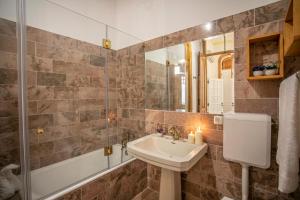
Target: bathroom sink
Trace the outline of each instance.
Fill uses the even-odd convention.
[[[194,144],[190,144],[184,140],[173,140],[172,137],[166,136],[162,137],[157,134],[152,134],[128,143],[128,152],[133,156],[148,163],[167,169],[179,172],[189,170],[207,151],[207,144],[198,145]]]
[[[180,171],[188,171],[207,151],[208,146],[205,143],[201,145],[190,144],[185,140],[173,140],[172,137],[166,136],[162,137],[158,134],[153,134],[140,138],[127,144],[127,149],[129,154],[141,160],[156,166],[161,167],[161,174],[160,187],[159,200],[181,200],[181,178]]]

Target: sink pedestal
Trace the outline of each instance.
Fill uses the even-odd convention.
[[[180,172],[173,171],[165,168],[161,168],[161,176],[160,187],[159,200],[181,200],[181,177]]]

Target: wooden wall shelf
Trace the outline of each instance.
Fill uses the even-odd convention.
[[[283,35],[279,33],[275,33],[271,34],[252,37],[248,38],[246,47],[247,58],[247,62],[248,70],[247,68],[248,76],[247,80],[267,80],[280,79],[284,77],[284,70],[283,39]],[[268,63],[277,63],[278,67],[278,74],[267,76],[254,76],[252,71],[253,67],[258,66],[265,65]]]
[[[291,0],[290,3],[288,11],[285,19],[284,28],[284,55],[287,56],[299,56],[300,54],[300,1],[298,0]]]

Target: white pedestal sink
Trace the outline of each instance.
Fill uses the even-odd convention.
[[[162,137],[157,134],[152,134],[128,143],[127,147],[129,154],[137,158],[146,162],[162,168],[161,174],[160,193],[159,200],[181,200],[181,181],[180,172],[184,171],[188,171],[200,158],[204,156],[207,151],[208,146],[205,143],[201,145],[189,144],[185,140],[181,140],[173,141],[172,137],[166,136]]]

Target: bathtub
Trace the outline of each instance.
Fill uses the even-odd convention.
[[[80,156],[69,159],[44,167],[31,171],[31,179],[32,199],[34,200],[43,198],[49,200],[54,199],[80,187],[85,184],[98,178],[112,171],[117,168],[122,166],[134,160],[131,156],[127,155],[121,150],[121,144],[117,144],[113,146],[113,154],[108,157],[104,156],[104,149],[100,149]]]

